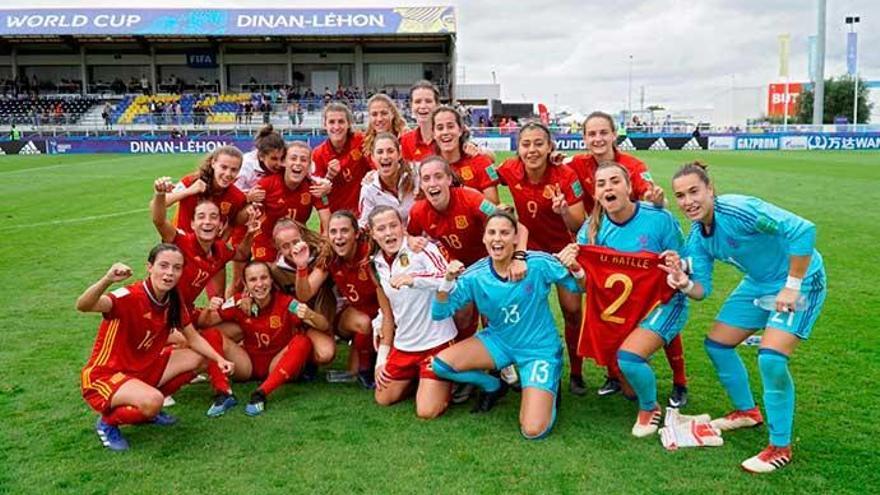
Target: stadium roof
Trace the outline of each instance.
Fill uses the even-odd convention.
[[[199,36],[222,37],[280,36],[288,37],[377,36],[391,37],[400,36],[450,34],[456,31],[455,7],[447,6],[428,7],[309,9],[155,9],[0,9],[0,37],[81,36],[171,36],[184,37]]]

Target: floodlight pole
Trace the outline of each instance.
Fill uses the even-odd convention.
[[[854,62],[855,66],[854,77],[854,91],[853,114],[853,132],[856,132],[858,123],[857,117],[858,115],[858,98],[859,76],[858,51],[857,46],[855,47],[855,58]],[[845,19],[846,24],[849,25],[851,34],[856,32],[857,25],[860,21],[860,16],[847,16]],[[857,40],[853,42],[857,45]]]
[[[627,117],[624,121],[625,127],[632,118],[632,81],[633,59],[633,55],[629,55],[629,60],[628,83],[628,94]]]
[[[817,0],[818,7],[817,12],[817,32],[816,55],[816,71],[814,85],[813,115],[812,120],[813,125],[822,125],[824,117],[824,78],[825,56],[826,20],[827,0]]]

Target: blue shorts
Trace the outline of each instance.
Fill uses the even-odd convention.
[[[658,306],[647,315],[638,326],[656,334],[661,337],[666,346],[679,334],[686,324],[688,316],[688,308],[687,297],[680,293],[677,293],[665,304]]]
[[[758,283],[746,278],[738,285],[726,300],[716,318],[721,323],[752,331],[767,328],[778,329],[794,335],[803,340],[808,339],[825,301],[827,291],[825,268],[821,268],[804,279],[802,283],[801,292],[806,304],[803,310],[783,313],[763,310],[754,304],[754,300],[764,296],[777,294],[785,284],[784,280],[774,283]]]
[[[526,349],[512,348],[492,330],[483,330],[475,335],[484,345],[492,358],[496,369],[502,369],[512,364],[516,364],[520,377],[520,383],[523,388],[532,387],[547,391],[555,396],[558,391],[558,386],[562,371],[562,348]]]

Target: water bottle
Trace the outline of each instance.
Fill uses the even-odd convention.
[[[754,305],[766,311],[776,312],[776,294],[769,294],[753,300]],[[795,305],[794,312],[801,311],[806,308],[806,298],[801,294]]]

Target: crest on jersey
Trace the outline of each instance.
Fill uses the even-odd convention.
[[[553,196],[555,191],[555,185],[548,185],[550,184],[546,185],[543,191],[543,197],[547,199],[552,199]]]
[[[363,267],[361,267],[358,272],[358,279],[362,281],[364,281],[368,280],[368,275],[366,271]]]
[[[467,217],[463,215],[457,215],[454,219],[456,227],[457,228],[462,230],[467,228],[469,224],[468,223]]]
[[[270,316],[269,325],[270,323],[270,328],[275,329],[280,328],[282,324],[281,317],[273,315],[274,316]]]
[[[351,150],[350,155],[351,159],[356,161],[361,159],[363,155],[359,149],[356,148]]]
[[[266,256],[266,248],[262,247],[257,247],[259,248],[254,249],[254,257],[257,258],[262,258]]]
[[[301,204],[305,206],[309,205],[311,201],[311,197],[310,193],[306,192],[301,194],[301,198],[300,200]]]
[[[111,376],[110,380],[108,381],[112,384],[116,384],[122,381],[127,377],[124,373],[118,372]]]
[[[231,203],[226,201],[222,201],[220,205],[221,214],[226,215],[228,214],[231,208]]]
[[[407,267],[410,263],[410,261],[407,254],[405,253],[401,253],[399,257],[400,266],[403,267]]]
[[[462,179],[466,181],[471,181],[474,177],[473,171],[470,166],[465,166],[460,169],[460,174]]]

